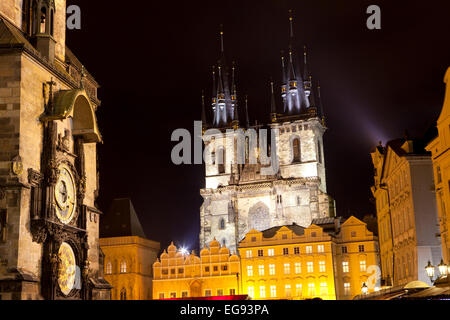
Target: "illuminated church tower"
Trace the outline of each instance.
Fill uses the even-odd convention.
[[[270,83],[271,96],[270,107],[271,124],[250,126],[248,114],[248,101],[237,95],[236,82],[236,70],[234,62],[230,70],[226,64],[223,41],[223,31],[220,32],[221,51],[217,66],[213,68],[213,90],[211,102],[211,121],[207,121],[204,99],[202,106],[203,136],[206,154],[210,157],[206,159],[205,188],[201,189],[201,194],[204,200],[200,210],[201,221],[200,246],[204,246],[215,238],[233,251],[248,231],[255,229],[261,231],[272,227],[296,223],[301,226],[308,227],[314,219],[331,217],[335,215],[334,200],[327,195],[323,143],[325,128],[320,96],[320,88],[313,85],[312,78],[308,71],[306,49],[303,54],[303,76],[294,49],[293,18],[290,14],[290,38],[288,54],[282,57],[282,77],[280,106],[283,110],[278,110],[274,82]],[[260,129],[272,131],[275,149],[268,147],[267,156],[271,159],[269,164],[263,162],[264,151],[258,146],[262,136]],[[239,145],[239,132],[243,132],[244,142]],[[243,113],[245,121],[239,121],[239,112]],[[272,172],[265,170],[269,167],[280,169]]]

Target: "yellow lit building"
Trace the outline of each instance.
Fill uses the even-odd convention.
[[[335,240],[335,262],[337,269],[335,274],[336,282],[336,290],[338,299],[351,299],[355,296],[361,294],[361,289],[364,283],[369,287],[368,293],[380,288],[379,278],[376,277],[380,270],[380,262],[378,238],[368,229],[366,224],[354,217],[350,217],[345,222],[340,225],[340,229],[334,238]]]
[[[218,296],[233,295],[239,294],[239,256],[232,254],[231,256],[229,249],[224,246],[221,247],[220,243],[214,239],[209,245],[209,249],[205,247],[200,252],[200,257],[196,256],[193,251],[191,254],[182,254],[173,243],[161,254],[160,259],[153,264],[154,279],[153,280],[153,299],[183,298],[188,298]]]
[[[359,294],[364,282],[371,292],[376,288],[369,283],[369,266],[374,266],[370,272],[374,273],[379,261],[377,239],[372,232],[368,231],[365,223],[351,216],[341,226],[340,219],[332,218],[315,219],[307,229],[297,225],[291,225],[271,228],[261,232],[252,229],[240,243],[239,248],[241,260],[242,285],[244,293],[255,299],[307,299],[318,298],[330,300],[339,299],[350,299]]]
[[[426,149],[432,153],[433,168],[438,212],[443,255],[444,263],[450,264],[450,236],[449,232],[450,228],[450,149],[450,87],[450,68],[448,68],[444,78],[446,85],[446,90],[444,102],[441,113],[437,121],[438,136],[427,145]]]
[[[112,300],[148,300],[152,299],[152,264],[156,261],[160,248],[160,243],[147,239],[131,202],[129,199],[115,199],[110,209],[102,222],[101,231],[100,246],[104,254],[104,272],[105,278],[113,287],[111,294]]]
[[[432,161],[429,153],[424,148],[424,139],[415,139],[403,138],[390,141],[384,146],[378,145],[371,154],[374,167],[374,184],[371,189],[373,195],[376,200],[376,205],[379,233],[382,276],[387,286],[396,286],[405,285],[412,281],[419,280],[430,284],[430,280],[425,273],[424,269],[428,261],[436,265],[441,261],[441,248],[440,239],[435,235],[439,235],[435,195],[433,185]]]

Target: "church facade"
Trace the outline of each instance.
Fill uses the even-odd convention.
[[[250,125],[248,114],[248,100],[240,97],[237,92],[235,64],[230,69],[226,61],[223,40],[223,32],[220,33],[221,48],[218,63],[213,69],[213,85],[209,118],[203,97],[202,109],[203,139],[205,145],[206,165],[205,187],[200,192],[204,200],[200,210],[201,225],[200,232],[200,247],[204,246],[215,239],[235,252],[238,244],[251,229],[261,231],[276,226],[289,225],[294,223],[304,227],[309,227],[313,219],[335,216],[334,201],[327,193],[323,141],[323,135],[326,130],[320,96],[320,87],[313,84],[312,77],[308,70],[305,48],[302,71],[294,48],[293,19],[291,15],[290,20],[290,40],[288,54],[281,59],[282,74],[281,89],[281,96],[275,95],[274,82],[270,83],[271,96],[270,109],[270,122],[263,125]],[[240,121],[239,114],[244,114],[244,121]]]
[[[103,256],[98,242],[100,213],[95,204],[99,191],[97,161],[97,144],[101,142],[102,138],[97,126],[96,111],[100,104],[96,94],[99,85],[65,44],[66,16],[66,0],[1,0],[0,5],[0,299],[62,299],[110,299],[110,286],[103,278]]]

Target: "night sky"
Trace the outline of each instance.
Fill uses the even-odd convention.
[[[343,216],[355,215],[359,217],[376,212],[371,201],[372,167],[369,153],[378,142],[403,137],[405,129],[413,136],[421,136],[435,121],[442,106],[444,91],[443,76],[450,63],[449,21],[450,1],[375,1],[325,0],[295,1],[277,0],[243,1],[121,1],[67,1],[80,6],[82,14],[81,30],[67,30],[67,44],[101,85],[98,97],[103,101],[97,115],[104,142],[100,147],[100,209],[106,213],[112,200],[117,197],[130,197],[148,238],[159,241],[163,249],[172,240],[191,249],[198,245],[200,196],[199,191],[204,185],[204,167],[200,165],[173,165],[169,154],[175,143],[170,140],[172,131],[179,127],[193,130],[193,122],[200,119],[202,89],[210,102],[211,67],[219,57],[219,25],[224,25],[226,55],[228,62],[236,60],[238,94],[249,96],[250,121],[268,122],[270,103],[269,81],[272,76],[279,91],[281,75],[280,51],[288,49],[288,9],[294,10],[295,45],[300,52],[306,43],[309,53],[309,67],[315,81],[320,80],[327,127],[324,140],[328,193],[336,199],[337,214]],[[373,3],[381,7],[381,30],[368,30],[366,8]]]

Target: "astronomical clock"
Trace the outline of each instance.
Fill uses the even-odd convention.
[[[96,95],[99,85],[65,43],[66,21],[66,0],[47,0],[25,1],[0,0],[0,37],[0,69],[12,76],[0,83],[0,89],[9,93],[1,97],[8,103],[0,106],[0,300],[71,299],[109,299],[111,286],[103,279],[103,255],[99,246],[99,225],[101,212],[97,209],[96,201],[99,191],[97,145],[103,141],[97,125],[96,112],[101,103]]]
[[[85,144],[96,140],[95,134],[79,134],[76,129],[74,109],[77,105],[58,105],[65,100],[63,96],[72,97],[67,101],[88,101],[84,90],[77,90],[65,90],[58,92],[55,96],[50,92],[49,103],[46,113],[41,117],[44,127],[44,139],[43,144],[42,171],[29,170],[28,174],[31,187],[31,230],[33,241],[43,245],[42,269],[42,278],[41,282],[42,296],[47,299],[88,299],[91,293],[90,272],[89,249],[87,224],[89,208],[83,204],[86,191],[86,160],[84,148]]]

